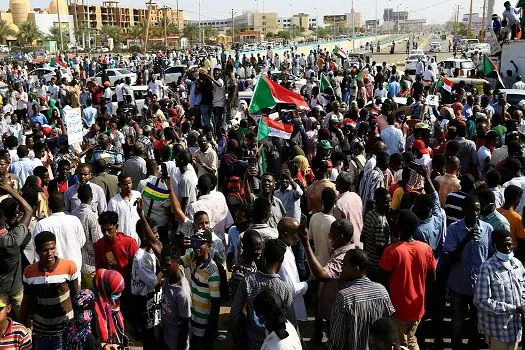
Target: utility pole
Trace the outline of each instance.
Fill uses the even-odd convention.
[[[148,42],[149,31],[150,23],[151,10],[152,0],[149,0],[148,4],[147,2],[148,7],[147,10],[146,29],[144,45],[144,53],[146,53],[147,52]]]
[[[60,47],[60,51],[61,53],[63,49],[64,51],[63,42],[63,37],[61,21],[60,12],[60,4],[57,0],[57,6],[58,24],[59,31]]]
[[[352,10],[351,8],[352,16],[352,50],[355,50],[355,15],[354,4],[354,0],[352,0]]]
[[[469,37],[471,35],[472,21],[473,2],[473,0],[470,0],[469,17],[468,29],[468,33]]]
[[[483,12],[482,23],[482,27],[483,39],[485,36],[484,34],[486,30],[486,11],[487,1],[485,0],[483,2],[483,7],[482,14]]]
[[[167,28],[167,9],[168,9],[167,5],[165,5],[163,6],[164,20],[164,29],[165,47],[165,54],[167,54],[168,50],[168,45]]]
[[[90,11],[89,0],[87,0],[86,3],[87,11],[85,12],[87,15],[87,22],[88,40],[88,55],[90,59],[91,57],[91,30],[90,15]]]
[[[202,42],[201,37],[202,39],[201,24],[201,0],[198,0],[198,27],[199,39],[199,43],[201,43]]]
[[[294,39],[294,31],[293,16],[294,18],[293,4],[289,4],[289,5],[291,8],[291,33],[292,43]]]
[[[231,13],[232,22],[231,25],[231,30],[232,46],[235,40],[234,39],[234,11],[232,8]]]
[[[176,0],[176,4],[177,18],[177,28],[179,36],[180,38],[181,36],[180,30],[179,17],[179,0]]]
[[[315,8],[316,12],[316,42],[320,41],[319,40],[318,34],[318,30],[319,26],[318,27],[319,20],[318,22],[319,16],[318,17],[319,13],[319,12],[318,8]]]

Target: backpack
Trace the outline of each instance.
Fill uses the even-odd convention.
[[[231,176],[228,181],[226,193],[226,197],[227,203],[230,208],[234,208],[238,206],[244,202],[244,191],[240,177],[236,176]]]

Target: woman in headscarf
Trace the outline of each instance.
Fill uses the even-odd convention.
[[[119,299],[125,286],[124,279],[119,272],[114,270],[98,269],[95,274],[93,281],[93,289],[96,298],[95,307],[95,311],[97,319],[97,328],[102,342],[107,343],[123,345],[127,345],[128,340],[124,332],[124,319],[120,309],[120,304]]]
[[[70,320],[63,334],[64,349],[69,350],[99,350],[101,346],[96,327],[92,327],[92,325],[96,325],[96,317],[93,308],[95,301],[95,294],[90,289],[83,289],[76,293],[72,300],[74,315],[73,319]]]
[[[51,125],[55,124],[55,121],[60,117],[60,113],[59,109],[56,105],[58,100],[52,99],[49,100],[48,119],[48,123]]]

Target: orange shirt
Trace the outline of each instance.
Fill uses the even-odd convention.
[[[510,229],[513,242],[513,246],[516,247],[517,245],[517,239],[525,239],[525,231],[522,222],[522,216],[514,210],[509,210],[502,208],[497,208],[497,211],[505,217],[508,221],[510,225]]]

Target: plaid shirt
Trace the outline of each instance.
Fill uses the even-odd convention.
[[[81,250],[82,254],[82,262],[81,273],[86,274],[95,272],[95,259],[94,244],[103,237],[98,221],[98,216],[91,206],[83,203],[78,207],[70,214],[79,218],[86,235],[86,242]]]
[[[516,343],[521,341],[522,335],[522,317],[516,311],[516,307],[525,305],[525,271],[521,262],[517,259],[513,258],[508,262],[503,262],[494,255],[483,264],[476,285],[474,299],[474,303],[478,309],[478,326],[481,333],[500,342],[507,343]]]

